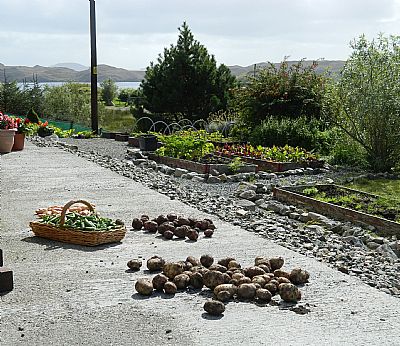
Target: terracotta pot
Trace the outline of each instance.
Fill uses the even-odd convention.
[[[14,137],[14,144],[12,148],[12,151],[18,151],[23,150],[24,146],[25,138],[25,134],[20,133],[16,133]]]
[[[0,129],[0,153],[11,153],[14,142],[14,136],[17,130],[13,129]]]

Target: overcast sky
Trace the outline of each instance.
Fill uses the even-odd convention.
[[[98,62],[128,69],[139,69],[147,67],[150,61],[155,61],[164,48],[176,42],[179,28],[185,20],[197,39],[216,57],[218,63],[247,66],[254,63],[266,61],[279,62],[287,55],[292,60],[303,58],[311,59],[344,60],[350,55],[349,41],[363,33],[371,39],[380,33],[400,35],[400,0],[207,0],[96,0]],[[89,21],[89,0],[0,0],[1,23],[0,28],[0,63],[7,65],[48,66],[62,62],[74,62],[90,66]]]

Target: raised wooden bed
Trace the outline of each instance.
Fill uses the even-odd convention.
[[[229,164],[216,164],[202,163],[186,160],[169,157],[161,156],[154,154],[149,154],[149,159],[153,160],[159,163],[175,168],[180,168],[195,172],[202,174],[207,174],[214,170],[215,170],[222,174],[232,174],[230,169]],[[256,171],[256,165],[246,164],[238,168],[237,173],[247,173]]]
[[[325,162],[321,160],[312,160],[300,162],[280,162],[263,160],[245,156],[233,155],[229,156],[220,152],[218,152],[215,154],[224,157],[232,158],[239,157],[243,161],[257,166],[256,171],[282,172],[295,169],[311,167],[312,168],[322,168]]]
[[[128,140],[128,145],[134,147],[139,147],[139,138],[137,137],[129,137]]]
[[[114,132],[110,132],[104,131],[106,132],[102,132],[101,135],[102,138],[111,139],[115,139],[116,133]]]
[[[129,135],[127,134],[120,133],[116,133],[115,136],[115,140],[118,141],[123,142],[127,142],[129,138]]]
[[[385,236],[400,236],[400,223],[388,220],[383,218],[340,206],[325,202],[306,196],[301,191],[312,186],[307,185],[301,185],[303,186],[273,188],[273,195],[277,200],[298,205],[308,210],[310,210],[341,220],[363,225],[371,225],[375,227],[380,235]],[[340,186],[329,184],[318,184],[314,186],[318,189],[331,188],[333,187],[348,191],[350,193],[356,193],[370,198],[377,199],[378,196]]]

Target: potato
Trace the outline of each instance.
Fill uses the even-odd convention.
[[[230,293],[231,297],[236,294],[237,291],[237,287],[231,284],[223,284],[216,286],[213,291],[215,295],[219,295],[217,294],[222,291],[227,291]]]
[[[169,231],[173,232],[175,229],[174,224],[171,222],[165,222],[160,225],[159,225],[157,229],[160,234],[164,234],[165,231]]]
[[[291,283],[291,281],[285,277],[278,277],[277,281],[278,281],[279,284],[284,283]]]
[[[269,259],[271,270],[272,271],[277,270],[275,269],[279,269],[283,266],[284,262],[284,259],[281,257],[277,257],[275,258],[271,258]]]
[[[213,289],[217,286],[225,283],[225,279],[224,274],[218,271],[213,271],[211,270],[209,271],[203,275],[203,281],[205,286],[211,289]]]
[[[193,288],[198,289],[202,288],[204,286],[203,279],[203,275],[199,272],[194,272],[190,277],[190,284]]]
[[[204,231],[204,236],[209,238],[213,236],[214,231],[210,229],[208,229]]]
[[[187,225],[188,225],[189,227],[190,223],[189,219],[185,218],[186,217],[179,216],[177,220],[178,225],[180,226]]]
[[[200,265],[200,261],[199,260],[192,256],[188,256],[186,260],[186,262],[188,262],[192,264],[194,266],[198,266]]]
[[[164,223],[165,222],[169,221],[167,217],[164,215],[159,215],[156,219],[157,224],[160,225]]]
[[[154,256],[147,260],[147,267],[150,272],[159,271],[161,271],[162,270],[165,263],[165,260],[158,256]]]
[[[197,241],[199,234],[196,230],[192,229],[187,232],[187,236],[190,240],[195,241]]]
[[[226,284],[230,283],[231,278],[227,273],[223,273],[224,281]]]
[[[228,263],[228,267],[229,269],[232,268],[241,268],[241,266],[237,261],[233,260],[232,260]]]
[[[274,275],[274,276],[278,278],[279,277],[284,277],[288,279],[289,279],[290,275],[291,274],[287,272],[280,269],[277,269],[273,271]]]
[[[141,215],[140,219],[143,223],[150,220],[149,216],[145,214],[143,215]]]
[[[190,277],[187,275],[182,273],[174,277],[173,281],[177,288],[178,289],[184,289],[188,286],[190,281]]]
[[[225,267],[228,267],[229,262],[234,261],[235,261],[235,259],[231,257],[227,257],[225,258],[221,259],[217,262],[220,266],[221,265]]]
[[[260,302],[267,303],[272,300],[272,295],[270,291],[266,289],[260,288],[256,290],[256,297]]]
[[[168,277],[163,274],[158,274],[153,277],[152,282],[154,289],[158,291],[162,291],[164,288],[165,283],[168,281]]]
[[[290,283],[283,283],[279,285],[279,294],[284,301],[287,302],[292,302],[296,303],[297,301],[301,299],[301,293],[299,289],[294,285]]]
[[[260,268],[263,270],[267,273],[269,273],[271,270],[272,269],[268,266],[264,264],[260,264],[256,266]]]
[[[141,230],[143,226],[143,224],[142,220],[138,219],[139,218],[134,218],[132,222],[132,228],[136,230]]]
[[[244,269],[244,274],[248,277],[253,278],[254,276],[261,275],[265,274],[265,271],[262,269],[256,266],[252,266],[254,267],[249,267]]]
[[[257,283],[262,287],[267,283],[265,279],[262,275],[256,275],[258,276],[254,276],[251,281],[256,284]]]
[[[143,295],[147,295],[148,296],[152,294],[153,290],[153,285],[149,278],[140,278],[136,281],[135,286],[135,288],[138,293]]]
[[[224,273],[228,270],[227,269],[225,266],[218,264],[214,264],[210,266],[209,269],[212,270],[220,271],[220,272]]]
[[[279,286],[279,282],[274,278],[272,278],[269,283],[274,284],[277,288]]]
[[[204,305],[204,309],[208,314],[217,316],[222,314],[225,310],[225,306],[222,302],[215,300],[208,300]]]
[[[202,255],[200,259],[200,263],[205,267],[207,268],[211,266],[213,264],[214,260],[214,258],[210,255]]]
[[[163,236],[164,238],[169,240],[173,238],[174,234],[173,232],[168,230],[169,231],[165,231],[163,234]]]
[[[194,226],[194,227],[198,228],[203,231],[204,231],[209,228],[208,225],[209,227],[209,222],[205,220],[198,220]]]
[[[232,279],[227,283],[232,284],[236,286],[239,286],[239,281],[235,279]]]
[[[177,219],[177,215],[175,213],[171,213],[167,215],[167,219],[172,222]]]
[[[204,278],[204,276],[209,270],[209,269],[202,267],[201,266],[199,270],[198,270],[203,276]]]
[[[228,291],[221,291],[216,295],[216,299],[222,302],[225,302],[232,298],[232,297]]]
[[[244,283],[239,286],[237,292],[238,297],[244,299],[252,299],[255,297],[256,291],[256,287],[254,284],[250,283]]]
[[[191,227],[194,227],[197,221],[197,219],[192,217],[190,217],[188,218],[189,222],[189,226]]]
[[[133,259],[129,261],[128,261],[127,265],[129,269],[137,271],[138,270],[140,270],[140,268],[142,265],[142,260],[138,259]]]
[[[166,276],[171,279],[172,279],[176,276],[183,273],[184,269],[184,267],[181,263],[173,262],[169,262],[171,263],[166,263],[163,267],[163,271]]]
[[[143,225],[144,229],[149,232],[153,233],[157,232],[158,226],[157,222],[153,221],[145,221]]]
[[[275,295],[278,290],[278,288],[275,284],[271,283],[268,283],[264,285],[264,288],[268,290],[272,295]]]
[[[246,283],[250,283],[252,282],[250,278],[245,276],[242,277],[242,278],[238,280],[239,285]]]
[[[269,260],[267,257],[261,256],[257,256],[255,259],[255,266],[257,266],[261,264],[265,264],[269,266],[270,265]]]
[[[177,237],[182,239],[186,237],[187,229],[186,227],[181,226],[174,228],[174,235]]]
[[[307,282],[308,282],[310,275],[307,271],[303,270],[300,268],[294,268],[291,272],[289,276],[290,281],[294,284],[297,285],[303,284]]]
[[[245,277],[244,274],[240,273],[233,273],[232,275],[232,279],[239,280],[244,277]]]
[[[176,293],[177,292],[177,288],[175,284],[173,282],[169,281],[167,281],[164,286],[164,292],[167,294],[172,294],[172,295]]]

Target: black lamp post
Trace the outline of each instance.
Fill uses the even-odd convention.
[[[95,0],[89,0],[90,4],[90,30],[91,52],[91,128],[94,133],[98,134],[98,118],[97,95],[97,63],[96,40],[96,31],[95,8]]]

